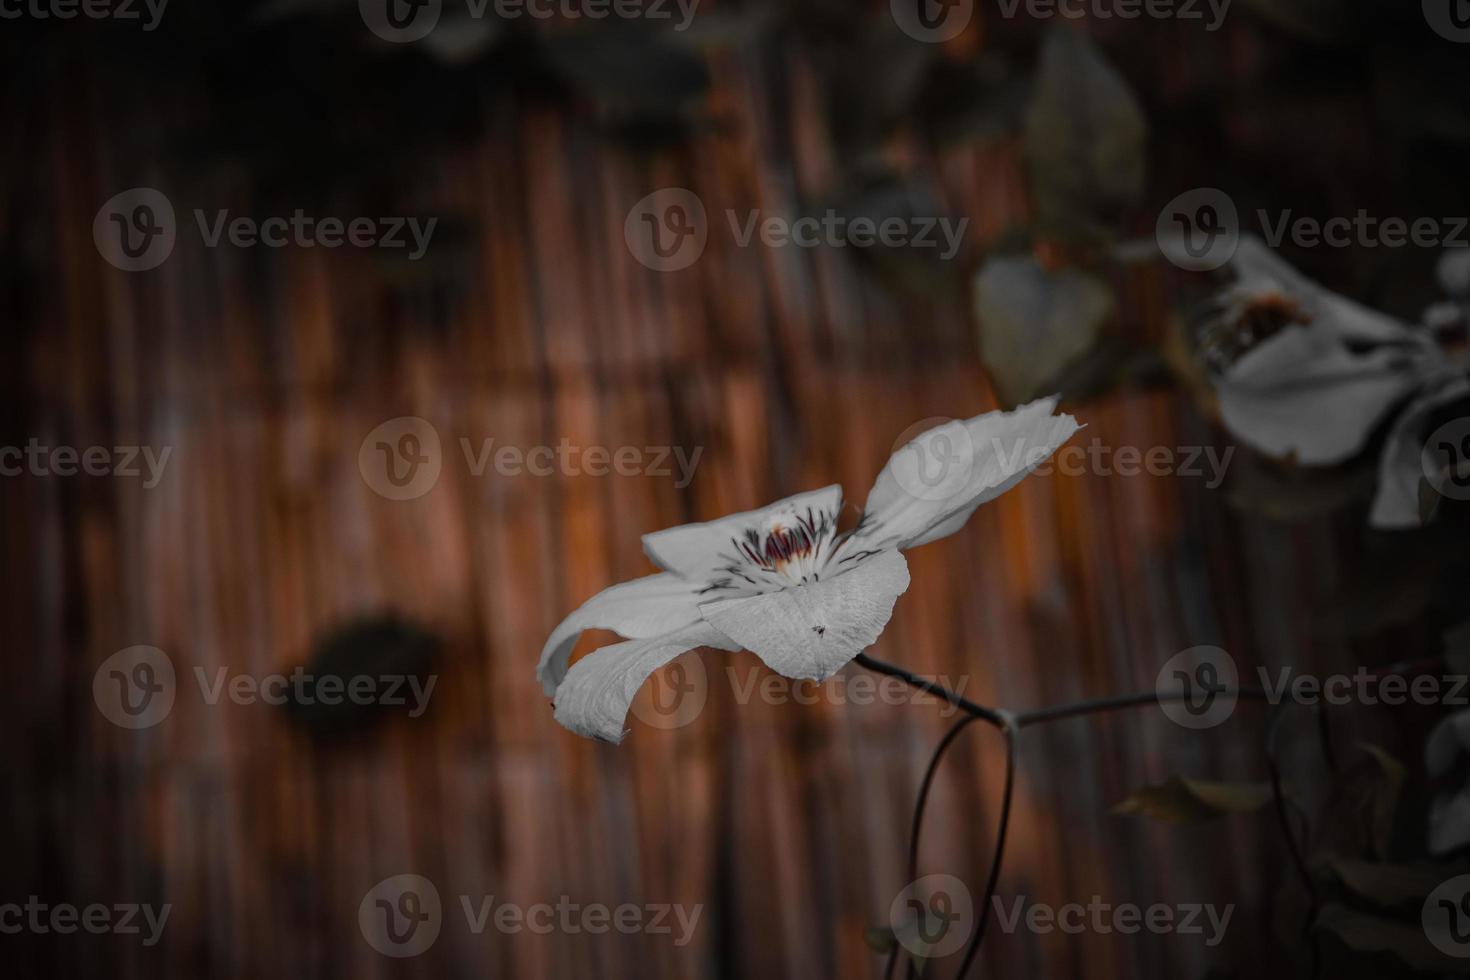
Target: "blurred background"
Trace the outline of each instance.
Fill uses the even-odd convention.
[[[1095,462],[1028,479],[951,537],[909,555],[913,584],[872,653],[1014,710],[1152,689],[1166,660],[1202,643],[1227,649],[1247,683],[1260,667],[1321,675],[1438,657],[1464,606],[1457,531],[1369,529],[1377,455],[1311,471],[1241,448],[1219,422],[1195,330],[1229,268],[1180,269],[1157,245],[1172,200],[1201,187],[1226,196],[1243,231],[1263,232],[1254,215],[1469,215],[1470,95],[1454,6],[1317,0],[1177,4],[1129,18],[1127,3],[742,3],[525,6],[318,0],[200,4],[6,5],[0,25],[0,312],[6,328],[1,422],[6,652],[0,902],[170,908],[162,928],[66,930],[0,915],[0,950],[16,977],[868,977],[887,967],[916,791],[934,746],[953,722],[935,703],[860,703],[841,685],[746,687],[769,676],[751,653],[694,653],[688,672],[648,685],[619,747],[577,738],[557,725],[533,672],[543,641],[567,613],[603,587],[651,572],[638,536],[837,482],[857,506],[889,454],[926,426],[1061,391],[1085,447],[1170,451],[1160,473]],[[1004,902],[1234,905],[1224,936],[989,928],[976,973],[1012,977],[1257,977],[1448,972],[1417,957],[1419,893],[1383,881],[1428,866],[1423,741],[1443,707],[1286,709],[1268,754],[1269,706],[1242,702],[1225,725],[1190,732],[1153,707],[1064,721],[1026,732],[998,897]],[[917,868],[966,881],[978,908],[992,856],[1004,759],[1000,737],[976,725],[945,758],[925,821]],[[1329,289],[1411,323],[1438,295],[1438,248],[1286,244],[1280,256]],[[506,904],[698,909],[691,929],[511,928],[473,915]],[[379,897],[411,916],[389,878],[427,878],[441,907],[427,947],[408,951],[369,927]],[[1274,762],[1289,786],[1289,816],[1262,798],[1182,799],[1173,775],[1260,788]],[[367,677],[371,703],[327,705],[312,685]],[[700,677],[700,704],[673,717],[655,699]],[[858,218],[905,234],[867,246],[841,237]],[[806,245],[759,228],[830,216]],[[960,955],[929,962],[926,976],[954,976]]]

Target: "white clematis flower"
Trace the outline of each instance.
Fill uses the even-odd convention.
[[[577,734],[619,743],[632,699],[650,674],[695,647],[753,651],[774,671],[790,678],[820,681],[830,677],[877,639],[911,578],[902,551],[956,532],[979,505],[1002,494],[1047,458],[1080,427],[1070,415],[1054,414],[1057,399],[1050,397],[1009,412],[993,412],[930,429],[895,453],[876,479],[857,527],[839,534],[837,526],[844,499],[839,485],[802,493],[757,510],[644,535],[644,551],[664,572],[610,587],[589,600],[553,630],[542,651],[537,673],[547,695],[554,698],[556,720]],[[594,651],[568,667],[569,656],[582,630],[606,628],[628,639]],[[941,461],[937,477],[930,464]]]
[[[1265,454],[1316,467],[1342,463],[1361,452],[1381,423],[1396,411],[1381,450],[1379,484],[1369,519],[1373,528],[1398,529],[1420,526],[1419,486],[1423,469],[1424,439],[1435,412],[1470,396],[1470,381],[1434,340],[1434,307],[1422,328],[1415,328],[1328,291],[1295,272],[1256,238],[1243,238],[1231,263],[1238,281],[1219,296],[1222,312],[1215,328],[1236,334],[1224,342],[1244,341],[1247,351],[1220,369],[1216,382],[1222,422],[1238,439]],[[1450,262],[1440,273],[1446,288],[1459,283],[1460,267]],[[1260,327],[1272,332],[1263,337],[1253,336]]]
[[[1267,326],[1280,328],[1256,342],[1220,374],[1217,385],[1222,421],[1239,439],[1267,455],[1292,458],[1304,465],[1333,465],[1360,453],[1377,424],[1389,411],[1445,368],[1445,359],[1427,334],[1329,291],[1297,273],[1255,237],[1243,237],[1230,264],[1239,280],[1222,294],[1223,322],[1239,329],[1251,330],[1254,317],[1278,321]]]

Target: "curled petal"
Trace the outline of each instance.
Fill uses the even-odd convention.
[[[662,636],[696,622],[701,618],[694,597],[694,585],[672,574],[657,574],[609,587],[591,598],[559,624],[545,643],[537,668],[537,675],[547,696],[554,696],[567,673],[567,661],[582,630],[595,628],[607,629],[632,639]]]
[[[1239,299],[1270,293],[1276,293],[1295,301],[1314,326],[1339,340],[1361,342],[1393,343],[1411,340],[1416,336],[1413,330],[1400,321],[1328,290],[1291,267],[1257,237],[1248,235],[1241,238],[1231,262],[1231,267],[1238,277],[1238,282],[1226,295]]]
[[[1457,377],[1413,401],[1401,412],[1387,438],[1380,459],[1380,478],[1370,517],[1370,526],[1387,529],[1420,527],[1419,485],[1425,474],[1423,457],[1430,418],[1440,407],[1470,394],[1470,381]]]
[[[703,645],[731,651],[739,648],[706,622],[700,621],[661,636],[631,640],[595,650],[572,665],[556,692],[555,719],[573,733],[619,744],[626,733],[624,725],[631,704],[639,689],[652,673],[688,651]]]
[[[787,677],[821,681],[828,678],[878,638],[891,616],[897,597],[907,590],[910,580],[906,560],[894,549],[862,557],[850,556],[850,569],[817,582],[760,595],[707,602],[700,607],[709,623],[734,641],[755,653],[773,670]]]
[[[1419,386],[1430,369],[1429,353],[1421,348],[1383,347],[1362,351],[1352,349],[1318,325],[1286,327],[1244,354],[1217,385],[1222,422],[1237,438],[1263,453],[1278,457],[1293,456],[1304,465],[1332,465],[1357,455],[1385,413]]]
[[[979,505],[1003,494],[1049,457],[1081,427],[1071,415],[1053,415],[1058,400],[1053,397],[1030,403],[1010,412],[995,411],[964,421],[953,421],[925,432],[896,452],[876,479],[865,506],[864,524],[852,540],[866,549],[915,547],[957,531]]]
[[[1450,771],[1459,757],[1470,750],[1470,710],[1462,710],[1441,720],[1431,732],[1425,743],[1426,770],[1431,777],[1438,777]]]
[[[1455,794],[1438,797],[1431,806],[1428,817],[1429,827],[1429,847],[1432,854],[1441,855],[1456,850],[1470,842],[1470,791],[1462,791]]]

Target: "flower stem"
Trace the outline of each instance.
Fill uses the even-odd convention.
[[[998,885],[1012,808],[1021,730],[1027,726],[1133,707],[1184,699],[1187,694],[1149,692],[1063,704],[1016,714],[982,705],[908,670],[861,653],[855,659],[862,666],[877,673],[898,678],[914,688],[937,697],[966,712],[966,716],[953,725],[935,749],[923,777],[913,818],[908,857],[908,880],[917,880],[918,851],[923,817],[932,785],[943,755],[965,728],[978,719],[988,722],[1006,737],[1006,771],[994,854],[975,929],[956,977],[966,977],[978,956]],[[1257,688],[1246,688],[1235,691],[1235,697],[1256,700],[1266,699],[1267,691]],[[1284,806],[1279,777],[1273,761],[1273,791],[1278,807]],[[890,977],[898,955],[896,947],[890,956],[883,976]],[[1295,853],[1295,842],[1286,823],[1289,844]],[[915,972],[911,963],[908,975],[913,978]]]

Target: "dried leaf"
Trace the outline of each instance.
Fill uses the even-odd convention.
[[[1410,924],[1355,911],[1342,904],[1331,903],[1322,907],[1312,929],[1325,931],[1335,936],[1353,951],[1389,953],[1416,970],[1470,974],[1470,959],[1452,959],[1439,952],[1431,944],[1423,928],[1417,923]]]
[[[1227,783],[1196,780],[1174,776],[1164,783],[1139,789],[1111,810],[1115,815],[1141,815],[1171,823],[1182,824],[1204,822],[1228,813],[1252,812],[1267,804],[1273,798],[1269,783]]]
[[[1040,227],[1067,238],[1093,237],[1113,221],[1120,211],[1138,201],[1144,188],[1146,124],[1140,104],[1124,80],[1106,61],[1092,39],[1080,30],[1061,28],[1050,30],[1043,44],[1036,90],[1024,123],[1025,148]]]

